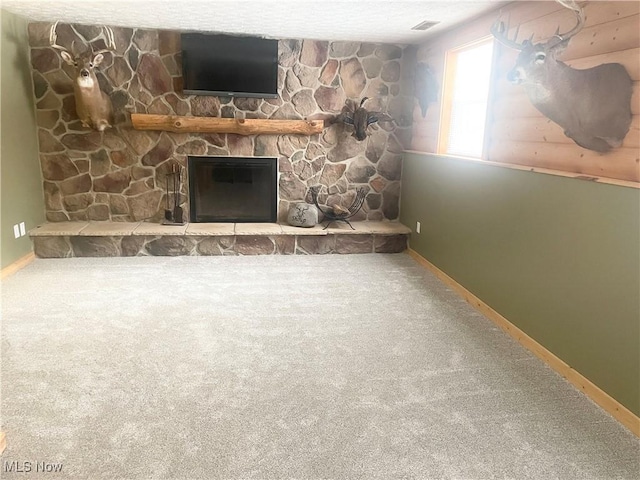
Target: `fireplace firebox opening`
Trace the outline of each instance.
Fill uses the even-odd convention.
[[[189,201],[190,221],[195,223],[210,222],[266,222],[275,223],[277,219],[277,158],[267,157],[204,157],[188,156]]]

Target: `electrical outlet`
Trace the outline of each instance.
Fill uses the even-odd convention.
[[[420,234],[421,230],[421,226],[420,222],[416,222],[416,233]]]
[[[20,229],[18,224],[16,224],[13,226],[14,236],[16,239],[20,237]]]
[[[26,235],[26,229],[25,222],[21,222],[19,225],[20,232],[20,236],[22,236]]]

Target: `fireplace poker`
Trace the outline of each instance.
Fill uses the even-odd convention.
[[[176,185],[174,201],[175,201],[174,210],[174,222],[182,224],[183,222],[183,210],[180,204],[179,197],[180,193],[181,181],[181,174],[182,168],[180,165],[176,165],[177,169],[176,174]]]

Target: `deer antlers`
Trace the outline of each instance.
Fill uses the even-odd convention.
[[[56,31],[59,20],[52,25],[50,30],[49,37],[49,42],[51,47],[60,50],[61,52],[65,52],[73,57],[75,56],[74,47],[73,42],[71,48],[71,52],[66,48],[62,46],[57,43],[57,35]],[[102,49],[93,53],[96,54],[103,53],[116,50],[116,48],[113,30],[107,26],[103,26],[102,28],[105,37],[106,49]]]
[[[576,4],[575,0],[555,0],[562,6],[571,10],[575,13],[577,22],[575,26],[567,32],[560,34],[558,26],[553,37],[548,42],[547,48],[552,48],[563,42],[567,41],[579,32],[583,28],[585,21],[584,10]],[[498,18],[495,23],[491,26],[490,31],[493,36],[501,43],[508,47],[518,50],[522,50],[528,41],[530,44],[533,40],[533,33],[529,39],[519,43],[517,40],[520,24],[516,28],[515,34],[513,39],[509,39],[506,33],[510,30],[508,19],[506,25]]]

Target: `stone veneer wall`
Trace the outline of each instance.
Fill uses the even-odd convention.
[[[349,203],[358,187],[368,189],[365,205],[355,220],[398,219],[402,149],[409,143],[412,104],[411,82],[403,77],[403,61],[408,57],[402,47],[394,45],[298,40],[279,40],[279,99],[222,98],[207,96],[185,96],[181,94],[180,39],[178,32],[113,27],[117,51],[106,55],[98,73],[101,89],[111,97],[116,117],[115,127],[101,134],[82,127],[75,112],[72,79],[75,73],[48,44],[49,23],[29,23],[29,32],[40,154],[44,183],[46,215],[50,222],[74,220],[160,221],[163,215],[165,175],[174,161],[186,166],[187,155],[275,156],[279,158],[279,221],[286,219],[289,202],[310,200],[309,186],[322,184],[320,199],[323,203]],[[398,125],[380,124],[366,141],[356,142],[349,127],[335,124],[314,136],[274,135],[243,136],[228,134],[193,134],[134,130],[131,126],[130,112],[144,113],[253,118],[300,119],[324,113],[339,113],[347,98],[360,99],[366,95],[371,99],[366,105],[370,110],[381,109],[394,117]],[[90,44],[95,50],[104,48],[104,38],[100,27],[59,24],[57,30],[59,44],[64,46]],[[186,178],[181,188],[181,203],[188,216]]]

